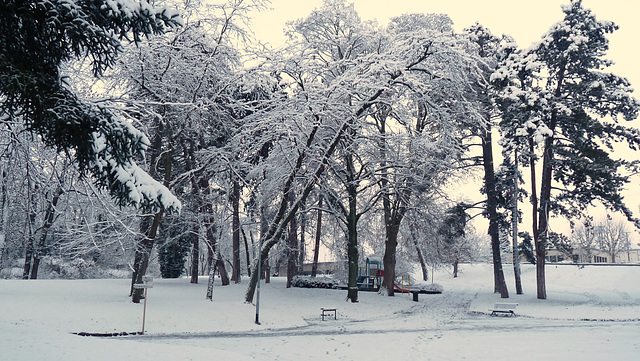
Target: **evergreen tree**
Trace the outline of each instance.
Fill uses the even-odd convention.
[[[527,261],[532,264],[536,264],[535,252],[534,252],[531,235],[527,232],[519,232],[518,235],[522,240],[518,245],[519,249],[519,254],[524,255]]]
[[[535,187],[531,190],[537,213],[534,235],[537,263],[537,297],[546,300],[546,291],[544,266],[547,242],[550,238],[549,220],[552,213],[572,218],[581,216],[589,205],[597,199],[610,209],[621,212],[634,221],[632,213],[623,202],[620,191],[629,178],[619,172],[619,168],[633,165],[627,161],[610,158],[614,142],[626,142],[634,151],[640,144],[640,131],[617,124],[618,116],[630,121],[637,117],[640,105],[631,95],[630,84],[626,79],[604,71],[612,63],[604,58],[608,48],[607,35],[618,29],[615,23],[597,20],[590,10],[583,8],[581,0],[575,0],[563,8],[566,17],[548,31],[537,45],[506,62],[491,78],[504,84],[502,108],[508,120],[508,127],[513,134],[529,138],[529,152],[533,161],[534,142],[542,150],[542,174],[538,208]],[[604,121],[604,117],[611,117],[612,121]],[[535,172],[532,167],[531,173],[534,178]]]
[[[0,3],[0,122],[23,121],[29,130],[40,137],[46,144],[75,157],[82,172],[92,174],[100,185],[107,188],[120,205],[130,204],[154,210],[164,209],[173,210],[180,208],[180,203],[167,189],[152,179],[136,165],[134,158],[143,154],[149,143],[148,139],[125,120],[104,108],[85,102],[70,90],[60,69],[65,62],[85,58],[90,59],[94,75],[98,77],[113,65],[122,48],[121,41],[125,39],[137,42],[144,36],[161,33],[180,24],[180,16],[165,10],[154,9],[147,1],[67,0],[7,0]]]
[[[166,232],[161,233],[157,238],[158,246],[158,259],[162,278],[177,278],[181,276],[185,267],[185,263],[187,255],[191,246],[198,243],[198,234],[192,232],[193,226],[187,222],[182,223],[166,221],[166,218],[161,227],[166,228]]]
[[[475,127],[473,132],[481,139],[482,153],[481,161],[484,171],[484,180],[483,191],[487,197],[485,209],[485,214],[489,221],[489,234],[491,238],[492,254],[494,273],[494,292],[500,293],[502,298],[508,298],[509,296],[502,267],[500,248],[500,216],[498,212],[499,193],[496,188],[497,182],[494,165],[492,130],[493,126],[492,119],[494,108],[494,91],[485,81],[479,81],[473,84],[474,95],[481,115],[483,119],[483,126]],[[477,64],[487,78],[495,68],[499,57],[499,49],[500,39],[495,36],[487,29],[477,23],[466,31],[470,38],[477,46],[478,55],[482,60]]]

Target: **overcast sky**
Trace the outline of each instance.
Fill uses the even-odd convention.
[[[389,18],[407,13],[441,13],[448,14],[454,22],[454,28],[459,31],[477,22],[487,27],[496,35],[507,34],[513,36],[520,47],[528,47],[535,42],[554,24],[563,19],[562,4],[568,4],[570,0],[352,0],[362,20],[377,20],[380,25],[387,25]],[[609,71],[628,78],[635,89],[640,89],[640,70],[638,55],[640,55],[640,0],[583,0],[583,6],[592,10],[598,19],[612,21],[619,26],[619,30],[609,36],[610,48],[608,58],[616,63]],[[306,17],[313,9],[322,6],[322,0],[272,0],[271,9],[254,15],[252,23],[255,35],[261,42],[269,42],[275,47],[281,46],[285,40],[283,30],[287,22]],[[637,216],[640,203],[640,179],[635,179],[624,193],[628,205]],[[626,124],[640,128],[640,119]],[[640,153],[629,153],[626,157],[640,158]],[[558,231],[568,232],[566,225],[559,227]],[[640,98],[640,90],[635,92],[636,98]],[[528,203],[520,209],[530,207]],[[525,217],[525,224],[531,223]],[[469,187],[478,188],[475,184]]]

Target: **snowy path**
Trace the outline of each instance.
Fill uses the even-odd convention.
[[[610,359],[615,349],[616,360],[636,360],[640,352],[640,325],[636,322],[571,321],[543,320],[522,317],[506,319],[487,320],[487,316],[472,316],[472,317],[442,327],[413,329],[371,328],[366,325],[335,325],[324,327],[312,326],[295,329],[257,331],[250,332],[180,335],[159,335],[127,338],[128,341],[144,344],[162,344],[167,346],[232,353],[241,359],[272,360],[382,360],[390,351],[393,359],[414,358],[419,355],[421,360],[513,360],[515,354],[518,360],[563,360],[600,361]],[[545,347],[535,347],[538,342]]]

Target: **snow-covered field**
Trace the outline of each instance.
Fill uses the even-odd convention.
[[[345,303],[346,290],[286,289],[284,279],[274,278],[272,283],[262,286],[260,325],[254,323],[255,307],[242,301],[247,283],[216,288],[213,302],[205,300],[206,281],[194,286],[187,279],[167,280],[156,279],[148,295],[145,335],[103,338],[76,336],[74,332],[112,333],[141,331],[143,305],[130,303],[127,280],[40,280],[32,281],[0,280],[0,360],[65,360],[246,360],[515,360],[640,360],[640,266],[588,266],[581,269],[571,265],[547,266],[548,300],[537,300],[535,296],[535,269],[528,265],[523,267],[524,295],[515,295],[511,269],[505,265],[511,296],[508,302],[518,302],[517,317],[497,317],[489,315],[488,309],[502,300],[492,292],[492,276],[490,264],[464,265],[459,278],[454,279],[444,271],[436,272],[435,281],[445,288],[440,295],[421,295],[417,304],[406,294],[389,297],[367,292],[359,292],[360,303]],[[337,320],[320,320],[321,307],[337,308]]]

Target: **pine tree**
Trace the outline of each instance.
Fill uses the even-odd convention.
[[[633,163],[610,157],[614,142],[625,142],[635,151],[640,144],[640,131],[618,124],[618,116],[630,121],[637,117],[640,105],[631,95],[630,84],[626,79],[604,71],[613,62],[603,59],[609,47],[607,36],[618,28],[611,22],[597,20],[590,10],[583,8],[581,0],[575,0],[563,8],[565,18],[549,30],[538,44],[527,51],[520,52],[515,61],[508,61],[492,76],[492,80],[504,84],[502,109],[506,118],[503,129],[509,129],[510,134],[528,139],[528,150],[532,166],[531,175],[535,177],[535,146],[541,147],[542,155],[542,175],[538,207],[535,187],[532,189],[534,205],[537,209],[537,226],[533,234],[537,261],[537,297],[546,300],[545,269],[546,242],[550,239],[549,220],[552,213],[571,218],[580,217],[595,200],[601,201],[607,208],[624,213],[628,219],[639,224],[623,201],[620,191],[629,178],[618,170]],[[610,117],[613,121],[604,121],[604,117]]]
[[[492,131],[493,99],[494,93],[488,83],[478,82],[474,85],[475,97],[485,126],[476,127],[473,132],[481,139],[482,153],[482,162],[484,173],[484,183],[483,190],[487,197],[485,209],[485,214],[489,221],[489,234],[491,238],[492,256],[494,271],[494,292],[500,293],[502,298],[509,297],[503,270],[500,249],[500,227],[498,209],[498,201],[499,195],[496,188],[497,183],[494,164]],[[496,65],[499,56],[498,51],[499,39],[481,25],[477,23],[467,31],[471,40],[478,46],[478,56],[483,60],[478,64],[484,75],[489,76]]]
[[[53,0],[7,0],[0,3],[0,122],[21,121],[46,144],[75,157],[83,174],[92,174],[100,185],[107,188],[120,205],[134,205],[153,210],[178,210],[181,204],[167,189],[152,179],[136,165],[134,158],[143,155],[149,140],[128,122],[104,108],[85,102],[69,89],[60,70],[61,64],[76,59],[89,58],[94,75],[100,76],[113,65],[122,48],[121,41],[126,40],[138,42],[145,36],[161,33],[180,24],[180,16],[169,11],[154,9],[147,1]]]

